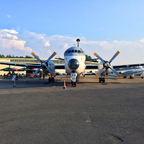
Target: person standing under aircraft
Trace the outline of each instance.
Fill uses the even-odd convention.
[[[71,73],[72,82],[72,86],[76,86],[76,81],[77,73]]]

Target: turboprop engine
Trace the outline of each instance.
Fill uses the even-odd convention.
[[[101,60],[101,61],[98,67],[98,71],[99,71],[96,75],[95,77],[98,78],[101,74],[102,76],[102,73],[108,74],[108,72],[110,69],[119,77],[122,75],[119,73],[114,69],[113,68],[111,65],[111,62],[117,57],[120,52],[118,50],[115,55],[108,61],[103,60],[97,53],[94,53],[94,54],[97,58]]]

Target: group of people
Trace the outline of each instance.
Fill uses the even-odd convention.
[[[2,74],[4,75],[0,75],[3,76],[5,78],[12,78],[13,75],[17,75],[17,78],[29,78],[27,77],[32,78],[31,75],[31,73],[25,73],[27,74],[21,73],[23,74],[19,73],[17,73],[11,72],[13,73],[9,72],[7,73]],[[41,72],[34,76],[36,78],[40,78],[41,80],[41,78],[45,79],[45,73],[42,74]]]
[[[4,73],[3,77],[6,78],[10,78],[14,75],[17,75],[18,78],[24,78],[28,76],[23,73],[22,74],[16,73],[18,74],[13,73],[10,73],[10,72],[6,74]]]

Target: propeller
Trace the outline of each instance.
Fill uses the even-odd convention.
[[[33,76],[37,74],[40,70],[41,69],[46,68],[51,74],[51,75],[55,77],[56,76],[53,71],[49,68],[47,63],[58,53],[54,52],[46,61],[39,60],[41,59],[33,52],[31,54],[41,63],[41,67],[36,70],[32,75]]]
[[[94,55],[103,62],[103,67],[95,76],[95,78],[98,78],[104,70],[108,70],[109,67],[118,77],[121,77],[121,74],[116,71],[116,70],[112,68],[111,63],[120,53],[121,52],[117,51],[112,58],[108,61],[103,60],[95,51]]]

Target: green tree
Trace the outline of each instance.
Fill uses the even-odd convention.
[[[0,58],[5,58],[5,56],[0,54]]]
[[[5,57],[7,58],[12,58],[12,56],[10,54]]]
[[[25,58],[22,56],[18,57],[21,58]]]
[[[92,57],[87,55],[86,56],[86,61],[88,61],[92,60]]]
[[[25,58],[33,58],[33,57],[26,55]]]
[[[97,62],[98,62],[97,59],[92,59],[92,57],[87,55],[86,56],[86,61]]]

